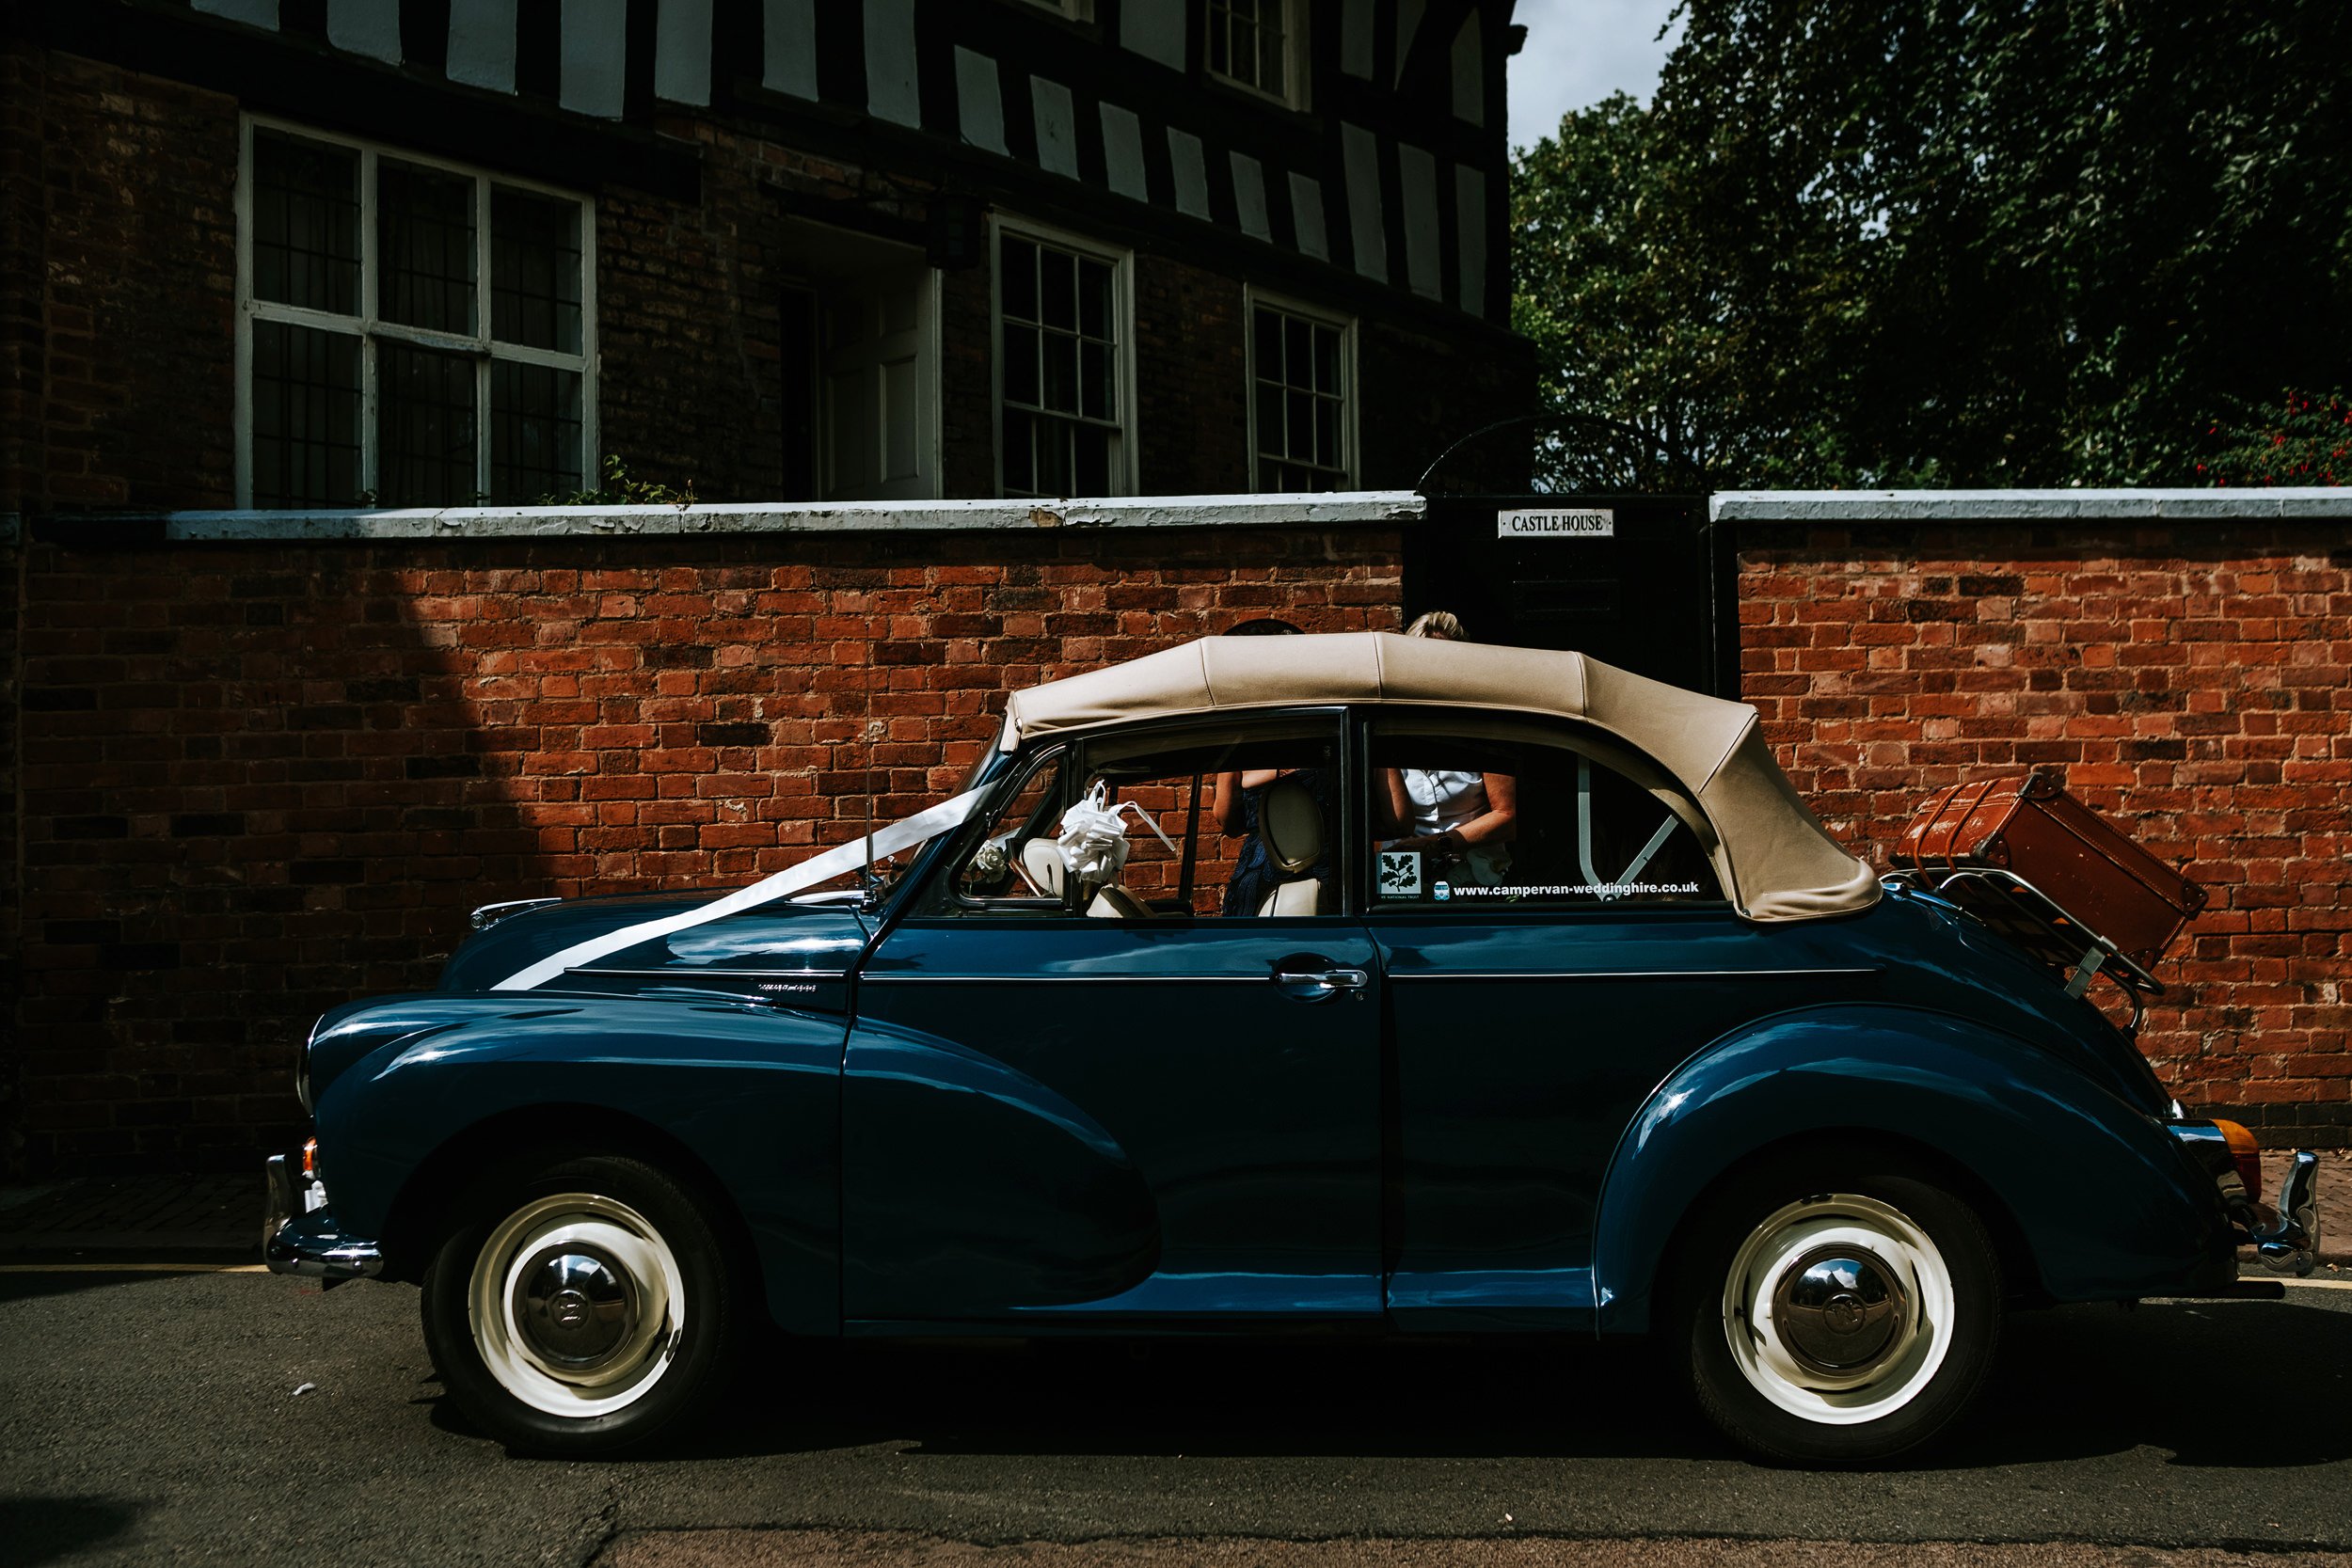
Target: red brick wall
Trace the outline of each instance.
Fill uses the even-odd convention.
[[[234,474],[230,427],[238,125],[235,103],[218,95],[11,41],[0,41],[0,511],[54,507],[204,507],[229,504]]]
[[[2352,954],[2347,784],[2352,783],[2352,559],[2341,526],[2169,523],[2160,526],[1971,527],[1925,530],[1741,525],[1743,685],[1799,789],[1846,842],[1883,864],[1889,841],[1921,795],[1952,782],[2040,766],[2062,769],[2073,791],[2169,860],[2184,860],[2213,900],[2158,972],[2174,989],[2147,1017],[2141,1041],[2179,1097],[2321,1145],[2344,1146],[2352,1132],[2352,1011],[2344,995]]]
[[[508,897],[736,883],[793,862],[810,843],[853,836],[868,721],[879,725],[885,820],[947,791],[995,732],[1004,691],[1275,612],[1318,631],[1395,626],[1399,541],[1394,532],[1254,530],[660,540],[76,550],[38,543],[26,551],[22,1122],[32,1169],[236,1161],[295,1129],[290,1073],[298,1038],[324,1006],[371,992],[428,986],[473,905]]]

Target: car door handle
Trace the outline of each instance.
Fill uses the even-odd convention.
[[[1295,992],[1300,1001],[1320,1001],[1343,992],[1360,994],[1368,983],[1368,973],[1362,969],[1339,967],[1322,970],[1277,970],[1272,976],[1278,986]]]

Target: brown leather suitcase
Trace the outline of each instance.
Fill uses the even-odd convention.
[[[1890,856],[1897,866],[1915,867],[1931,876],[1987,867],[2021,878],[2144,969],[2152,966],[2206,901],[2206,892],[2067,794],[2058,775],[2039,771],[2024,778],[2009,777],[1952,786],[1920,805]]]

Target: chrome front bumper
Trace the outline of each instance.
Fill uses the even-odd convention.
[[[2309,1149],[2297,1151],[2280,1186],[2275,1209],[2257,1203],[2249,1205],[2245,1223],[2263,1267],[2275,1274],[2308,1276],[2315,1268],[2321,1239],[2316,1202],[2317,1155]]]
[[[262,1235],[262,1257],[271,1272],[318,1277],[329,1288],[349,1279],[376,1277],[385,1266],[375,1241],[343,1235],[327,1206],[322,1183],[300,1180],[293,1156],[280,1154],[267,1159],[265,1214]]]

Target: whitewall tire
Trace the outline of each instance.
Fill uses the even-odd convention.
[[[643,1443],[699,1404],[715,1386],[735,1338],[735,1304],[719,1242],[695,1200],[665,1174],[633,1159],[603,1156],[553,1159],[489,1184],[471,1201],[469,1218],[442,1246],[425,1278],[423,1315],[428,1346],[454,1402],[490,1434],[517,1449],[565,1454],[603,1453]]]
[[[1997,1259],[1982,1224],[1968,1205],[1918,1175],[1884,1169],[1836,1173],[1809,1161],[1757,1173],[1709,1206],[1692,1233],[1668,1321],[1698,1403],[1721,1430],[1758,1457],[1796,1463],[1848,1464],[1885,1460],[1928,1441],[1962,1414],[1982,1384],[1997,1343],[2001,1292]]]

